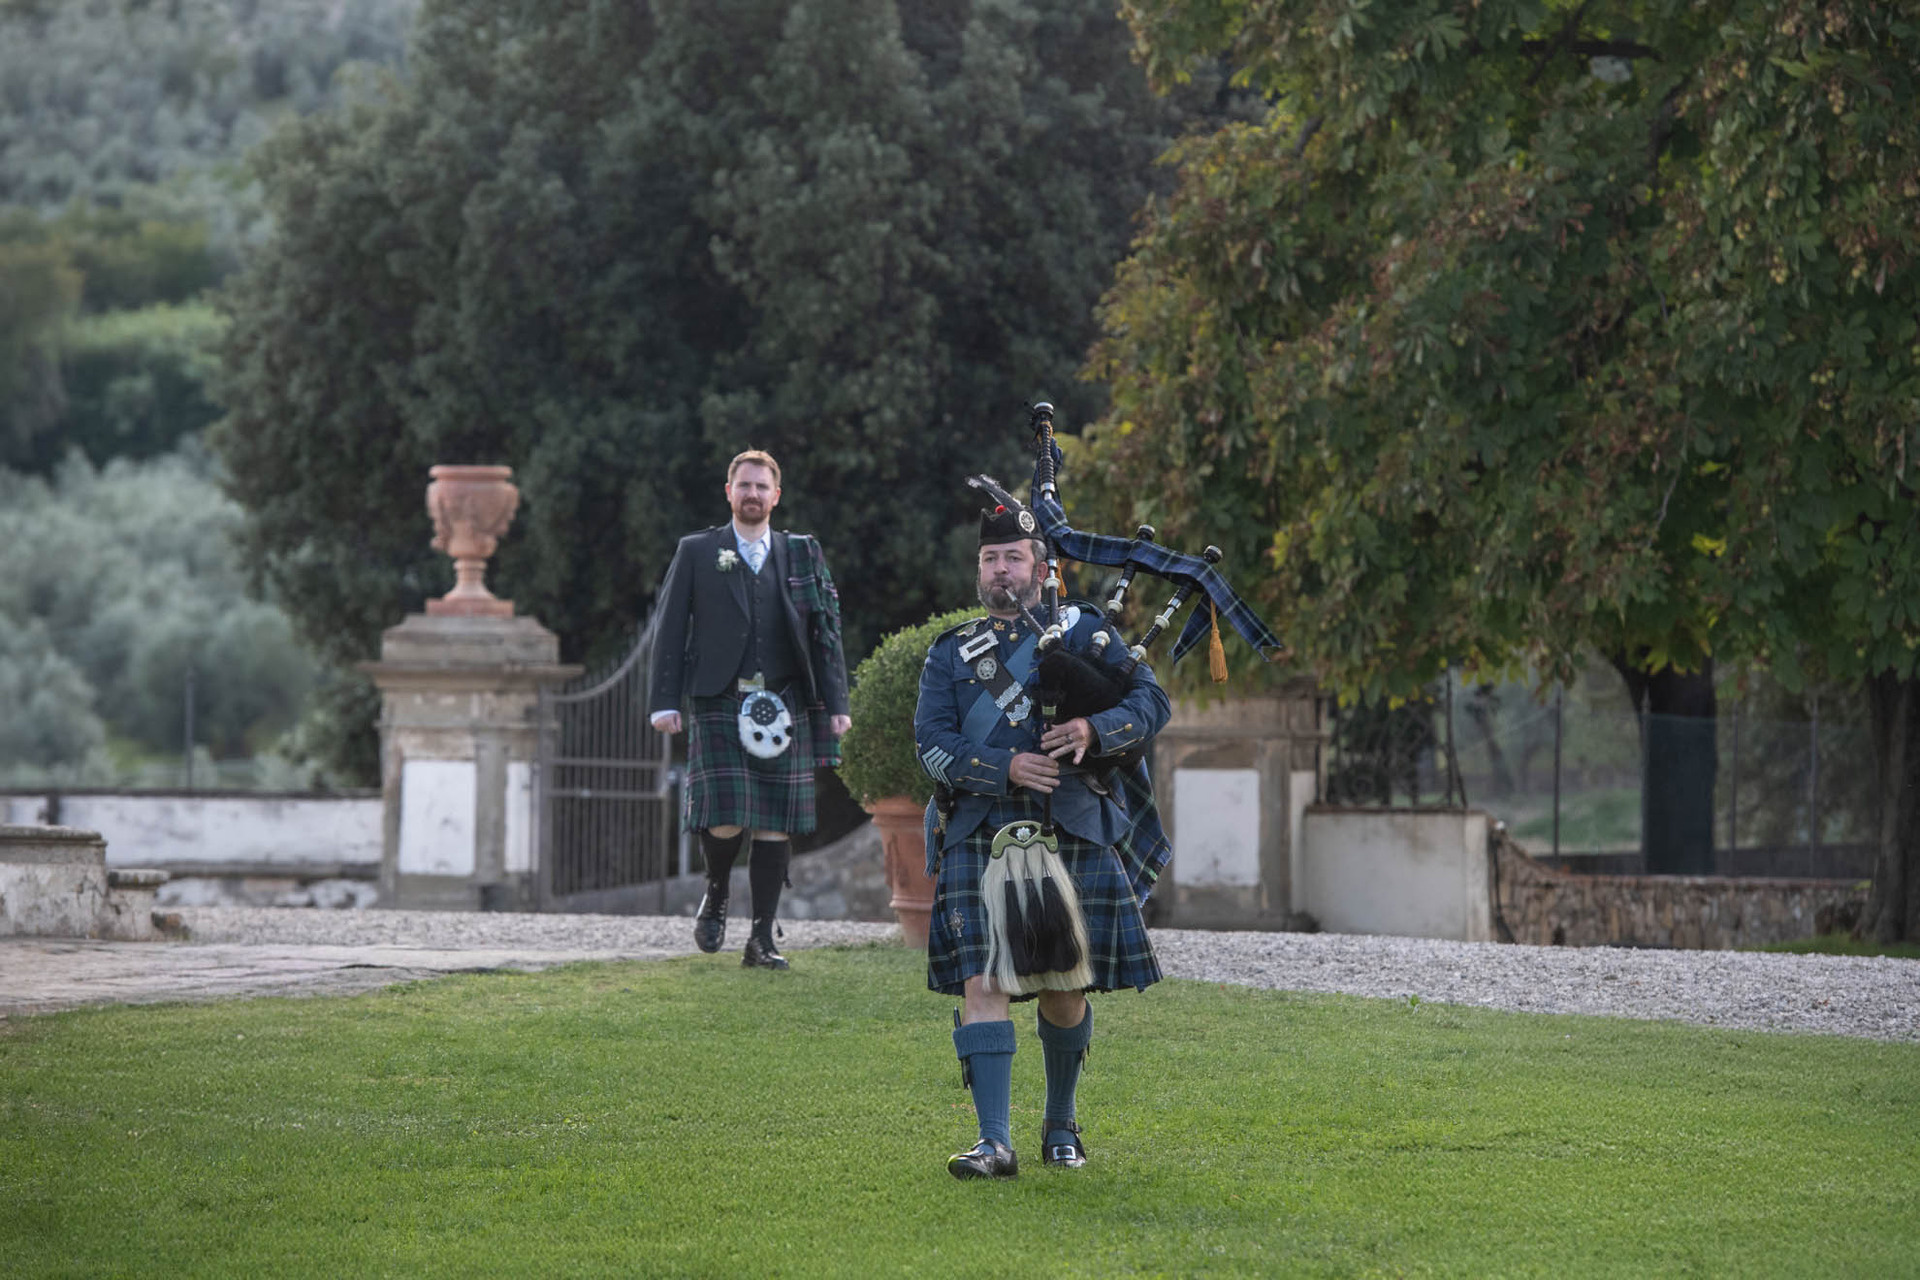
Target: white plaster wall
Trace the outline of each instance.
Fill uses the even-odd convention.
[[[531,845],[531,766],[528,762],[509,760],[506,767],[505,828],[504,870],[510,873],[524,873],[532,870]]]
[[[412,759],[403,762],[401,782],[401,813],[398,864],[400,873],[471,877],[475,869],[476,803],[476,768],[473,761]]]
[[[1184,885],[1252,887],[1260,883],[1259,861],[1261,801],[1258,770],[1249,769],[1180,768],[1174,771],[1174,846],[1179,863],[1177,876]]]
[[[0,825],[42,825],[47,804],[46,797],[35,795],[0,796]]]
[[[124,867],[160,867],[182,863],[229,863],[239,866],[345,865],[378,868],[382,853],[381,800],[377,797],[218,796],[66,793],[60,797],[61,824],[99,832],[106,841],[108,865]],[[14,796],[6,806],[22,822],[33,823],[46,806],[46,798]]]
[[[1304,905],[1326,931],[1478,941],[1492,940],[1487,815],[1479,811],[1357,810],[1311,808],[1304,814]]]
[[[1297,912],[1308,911],[1305,900],[1305,814],[1308,807],[1317,802],[1317,772],[1310,770],[1290,772],[1288,806],[1290,910]]]

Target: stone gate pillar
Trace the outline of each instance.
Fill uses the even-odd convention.
[[[382,904],[402,908],[525,909],[535,904],[530,780],[536,749],[538,690],[576,677],[582,668],[558,662],[558,638],[532,618],[514,616],[512,603],[494,597],[483,585],[484,564],[511,520],[518,498],[507,467],[435,467],[427,501],[437,531],[433,544],[455,558],[458,583],[454,590],[383,634],[380,660],[361,664],[382,692],[381,739],[384,836],[380,884]]]
[[[1295,927],[1303,907],[1300,894],[1303,813],[1317,797],[1322,729],[1317,690],[1311,680],[1292,681],[1278,691],[1200,705],[1176,699],[1172,718],[1156,739],[1152,778],[1175,855],[1150,904],[1154,923],[1172,927],[1273,930]]]

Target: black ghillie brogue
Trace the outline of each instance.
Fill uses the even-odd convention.
[[[947,1170],[957,1179],[966,1180],[982,1178],[1011,1179],[1018,1175],[1017,1155],[1009,1146],[996,1141],[983,1139],[972,1150],[953,1154],[947,1159]]]
[[[788,962],[778,951],[773,938],[773,923],[770,917],[755,920],[741,960],[744,967],[759,967],[774,970],[786,970],[790,968]]]
[[[696,916],[694,935],[695,943],[701,952],[716,953],[724,943],[728,902],[727,888],[709,881]]]
[[[1074,1121],[1044,1120],[1042,1127],[1042,1145],[1043,1165],[1050,1167],[1081,1168],[1087,1164],[1086,1150],[1080,1138],[1080,1129]],[[1066,1142],[1053,1140],[1062,1133],[1072,1135]]]

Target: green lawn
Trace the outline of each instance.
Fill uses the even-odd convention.
[[[1561,800],[1560,843],[1562,851],[1599,852],[1638,852],[1641,845],[1641,793],[1638,786],[1568,791]],[[1548,793],[1505,799],[1488,799],[1483,802],[1492,813],[1507,821],[1514,837],[1538,854],[1551,849],[1553,830],[1552,795]]]
[[[9,1275],[921,1275],[1305,1274],[1887,1276],[1920,1272],[1920,1046],[1267,992],[1181,982],[1098,1000],[1098,1031],[1080,1102],[1093,1164],[1079,1173],[1030,1167],[1012,1184],[956,1184],[942,1158],[972,1141],[974,1125],[948,1041],[952,1002],[924,992],[919,956],[895,947],[795,953],[791,974],[744,971],[733,956],[456,978],[358,997],[87,1010],[0,1022],[0,1270]],[[1042,1069],[1029,1005],[1017,1014],[1015,1143],[1036,1158]]]

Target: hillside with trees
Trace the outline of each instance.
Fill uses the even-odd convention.
[[[318,670],[278,607],[249,598],[234,549],[240,510],[221,490],[222,470],[197,442],[219,413],[210,384],[225,323],[213,296],[264,232],[259,189],[245,175],[245,152],[286,120],[337,105],[355,87],[401,71],[414,0],[9,0],[0,10],[0,535],[0,700],[10,711],[0,741],[0,777],[100,783],[152,776],[155,764],[182,751],[187,671],[222,674],[196,685],[196,742],[209,754],[256,756],[271,749],[305,704]],[[282,781],[302,777],[286,762],[265,770]]]

